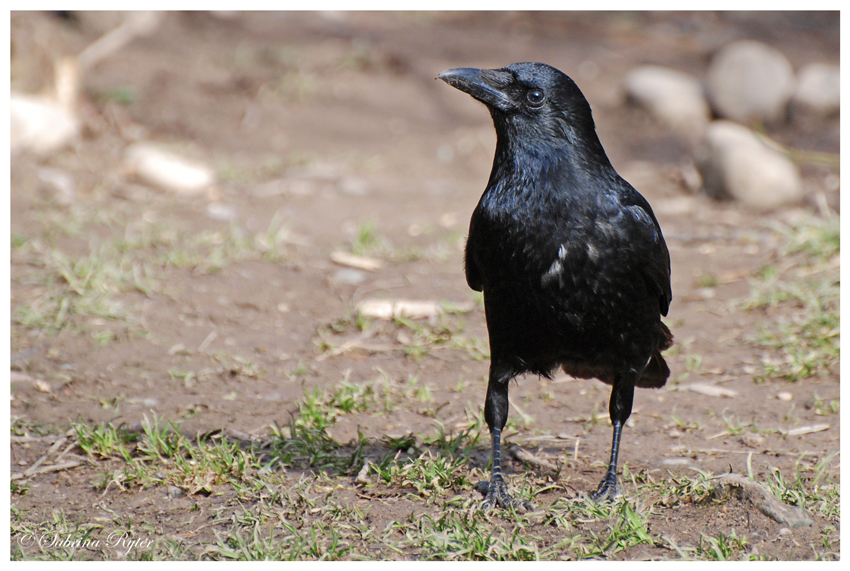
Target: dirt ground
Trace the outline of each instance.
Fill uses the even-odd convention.
[[[135,40],[85,75],[84,134],[71,147],[48,157],[13,156],[11,167],[11,233],[33,247],[11,251],[12,422],[51,433],[76,422],[136,425],[152,415],[180,421],[186,434],[225,429],[265,435],[270,425],[285,426],[306,390],[379,379],[427,386],[432,398],[419,409],[404,406],[380,417],[361,412],[341,417],[329,433],[341,444],[355,437],[435,433],[438,423],[455,430],[483,405],[488,362],[475,350],[432,347],[418,355],[413,330],[376,320],[362,333],[353,322],[354,306],[366,298],[433,300],[463,305],[474,299],[463,278],[462,249],[468,221],[488,177],[496,137],[484,106],[436,80],[437,73],[452,66],[499,67],[517,61],[545,61],[573,76],[591,103],[601,140],[614,165],[653,205],[671,251],[673,299],[668,320],[678,342],[666,357],[673,373],[668,389],[638,392],[620,452],[629,469],[667,474],[734,471],[767,480],[776,468],[787,474],[817,465],[839,452],[840,417],[820,404],[840,399],[838,366],[804,379],[753,381],[777,352],[750,341],[764,324],[781,319],[790,308],[744,311],[741,301],[751,297],[753,271],[782,261],[782,244],[770,224],[793,224],[817,211],[819,194],[837,211],[839,192],[828,183],[838,169],[804,165],[807,206],[762,214],[701,197],[686,184],[696,142],[682,139],[624,100],[621,79],[635,65],[652,62],[702,77],[715,50],[735,38],[757,38],[779,48],[797,69],[810,61],[839,62],[838,14],[460,13],[303,13],[169,13],[151,36]],[[207,236],[210,249],[240,235],[269,235],[278,256],[233,254],[218,266],[166,264],[142,286],[108,293],[128,316],[125,320],[83,315],[57,332],[24,324],[16,312],[40,300],[51,285],[32,277],[43,269],[44,252],[58,250],[70,259],[85,258],[106,242],[153,236],[155,250],[190,236]],[[607,385],[561,376],[548,383],[529,376],[511,387],[513,440],[540,444],[540,451],[579,452],[589,463],[564,475],[578,491],[595,487],[610,445]],[[13,88],[33,92],[50,87],[50,58],[77,53],[110,25],[95,18],[62,19],[50,14],[12,13]],[[105,501],[116,511],[150,494],[106,496],[91,486],[102,468],[85,467],[32,477],[28,494],[11,496],[12,508],[26,520],[41,520],[61,507],[70,518],[96,517]],[[126,145],[141,139],[160,142],[214,166],[220,182],[202,195],[186,196],[152,187],[127,175],[122,162]],[[781,558],[809,558],[829,521],[816,516],[814,526],[782,535],[776,523],[760,515],[753,523],[764,538],[762,553]],[[825,121],[794,121],[767,131],[783,145],[807,151],[839,153],[838,117]],[[660,523],[682,535],[749,516],[736,503],[727,509]],[[329,256],[360,242],[384,265],[373,272],[336,265]],[[77,189],[71,200],[58,201],[38,175],[45,166],[72,174]],[[44,454],[50,444],[11,445],[11,472],[24,469]],[[461,317],[465,339],[487,341],[483,310],[478,306]],[[374,507],[376,519],[405,518],[411,507],[401,503]],[[685,389],[694,382],[730,390],[732,396],[710,396]],[[794,437],[787,430],[820,424],[829,428]],[[628,558],[657,557],[657,552],[636,550]],[[837,483],[838,456],[827,467]],[[520,475],[526,468],[515,462],[508,471]],[[486,447],[477,461],[486,467]]]

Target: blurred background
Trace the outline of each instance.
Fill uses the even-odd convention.
[[[481,301],[466,287],[461,259],[469,217],[486,185],[496,139],[485,107],[434,78],[451,67],[501,67],[517,61],[544,61],[571,75],[589,100],[603,145],[616,169],[651,201],[673,256],[673,301],[668,322],[678,341],[667,357],[673,371],[669,391],[639,392],[624,443],[628,464],[649,469],[741,470],[748,451],[756,474],[793,466],[805,451],[807,470],[838,452],[839,119],[839,12],[67,12],[11,12],[11,289],[12,417],[14,434],[67,429],[69,423],[139,426],[152,415],[179,422],[186,433],[222,430],[245,442],[268,437],[303,412],[305,393],[332,412],[322,430],[338,446],[358,438],[408,438],[400,448],[412,451],[439,431],[480,430],[489,351]],[[550,442],[555,455],[576,450],[571,469],[604,459],[610,436],[606,423],[607,386],[561,376],[551,383],[528,377],[513,388],[509,438]],[[338,391],[366,386],[396,405],[376,411],[374,403],[343,410]],[[81,469],[44,487],[90,493]],[[17,509],[49,509],[45,494],[13,496]],[[13,446],[13,465],[30,466],[45,450]],[[469,461],[483,469],[488,460],[483,446]]]

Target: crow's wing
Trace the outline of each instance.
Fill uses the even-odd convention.
[[[474,235],[476,223],[476,216],[474,212],[470,224],[469,236],[465,251],[465,273],[468,285],[472,289],[479,292],[483,291],[483,285],[481,273],[473,258],[470,241]]]
[[[650,205],[643,196],[633,189],[623,197],[623,204],[642,227],[642,232],[650,249],[650,253],[640,267],[641,276],[647,284],[651,291],[655,291],[658,297],[660,313],[666,317],[672,297],[670,277],[671,273],[669,252],[664,239],[659,225]]]

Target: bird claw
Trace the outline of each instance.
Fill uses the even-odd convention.
[[[622,489],[619,484],[615,474],[608,473],[601,481],[596,491],[588,494],[588,498],[594,502],[598,502],[602,501],[607,502],[613,502],[617,496],[622,495]]]
[[[481,481],[476,484],[475,489],[480,493],[485,496],[481,506],[484,511],[488,511],[497,505],[505,509],[512,508],[521,512],[530,511],[534,508],[530,502],[514,498],[507,493],[507,485],[501,477],[493,478],[490,482],[485,481]]]

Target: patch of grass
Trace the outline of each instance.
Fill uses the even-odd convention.
[[[331,438],[325,429],[312,426],[304,423],[298,419],[291,422],[287,432],[280,432],[272,447],[278,463],[283,466],[299,469],[315,469],[340,473],[349,473],[356,472],[362,459],[362,445],[366,443],[362,439],[353,454]]]
[[[123,425],[116,427],[111,424],[90,426],[82,423],[73,424],[77,444],[88,456],[107,458],[118,456],[127,462],[131,461],[132,456],[129,445],[138,441],[138,435],[127,430]]]
[[[385,336],[400,344],[399,350],[407,357],[414,361],[422,361],[435,351],[450,350],[463,351],[478,361],[489,359],[489,347],[486,340],[465,333],[465,314],[451,303],[443,302],[441,311],[428,320],[420,319],[411,319],[405,316],[396,316],[390,323],[365,318],[358,312],[354,312],[352,316],[321,325],[318,329],[318,347],[322,352],[332,351],[348,343],[349,350],[357,350],[360,346],[356,339],[352,344],[349,338],[345,343],[333,339],[338,335],[349,335],[355,330],[361,333],[370,333],[369,337]]]
[[[261,258],[275,263],[286,259],[283,244],[287,231],[276,214],[264,232],[249,236],[237,226],[231,226],[229,234],[221,232],[204,232],[193,236],[183,235],[158,225],[144,222],[128,225],[123,236],[90,246],[89,253],[81,256],[73,256],[39,239],[20,241],[20,254],[28,257],[29,271],[13,271],[16,280],[41,286],[45,291],[33,302],[12,307],[13,320],[21,325],[51,335],[67,329],[84,334],[91,330],[91,336],[101,347],[128,336],[145,333],[121,298],[121,294],[137,291],[149,297],[163,293],[167,281],[161,275],[170,267],[186,267],[201,273],[214,273],[237,260]],[[90,214],[80,214],[79,225],[93,224]],[[58,226],[51,226],[52,233]]]
[[[272,218],[265,232],[258,233],[254,238],[254,250],[260,252],[264,260],[272,262],[282,262],[288,260],[288,254],[285,247],[285,241],[290,232],[289,226],[283,222],[281,213],[278,210]]]
[[[10,244],[13,249],[18,249],[22,248],[28,244],[30,240],[26,235],[12,233],[11,236]]]
[[[386,245],[386,241],[378,235],[376,222],[372,220],[358,221],[356,233],[351,242],[351,253],[357,255],[365,256],[373,253],[382,248]]]
[[[767,378],[780,376],[792,381],[818,375],[826,375],[839,360],[840,348],[839,284],[836,278],[788,284],[782,283],[772,288],[768,295],[779,295],[779,302],[793,307],[791,314],[760,327],[755,337],[749,339],[757,344],[780,351],[780,357],[765,364],[763,376]],[[762,303],[761,308],[769,304]]]
[[[219,363],[228,374],[233,377],[239,376],[244,377],[258,379],[262,378],[266,375],[266,370],[258,368],[258,364],[252,359],[239,356],[231,356],[222,351],[217,351],[212,354],[214,360]]]
[[[262,529],[258,521],[252,527],[246,530],[243,526],[237,526],[223,533],[216,533],[216,545],[207,548],[206,555],[215,560],[266,561],[294,561],[308,559],[323,561],[337,561],[344,558],[350,551],[349,543],[340,540],[340,535],[333,527],[327,528],[322,524],[315,524],[308,529],[299,529],[287,522],[268,524],[266,529]]]
[[[334,441],[327,430],[334,425],[339,417],[345,414],[375,409],[380,405],[384,405],[390,397],[390,391],[385,389],[386,383],[379,379],[373,383],[360,385],[344,382],[335,388],[321,390],[316,385],[310,393],[305,389],[304,397],[298,404],[298,411],[294,413],[288,426],[282,429],[275,429],[275,438],[271,443],[277,461],[284,466],[308,469],[330,470],[347,474],[358,471],[363,465],[363,448],[368,442],[360,432],[356,440],[344,446]]]
[[[680,419],[676,416],[671,414],[671,419],[674,424],[679,428],[683,430],[694,430],[698,432],[703,430],[704,426],[700,423],[696,421],[691,420],[687,421]]]
[[[428,449],[417,457],[400,460],[401,451],[396,452],[394,456],[389,455],[376,464],[372,464],[372,468],[384,485],[396,487],[411,487],[421,496],[427,498],[434,494],[442,494],[449,490],[457,492],[473,485],[468,479],[469,472],[466,466],[466,458],[440,454],[433,455]]]
[[[508,531],[493,529],[488,517],[481,512],[472,512],[453,509],[436,516],[426,514],[407,524],[399,524],[397,529],[405,535],[402,545],[413,549],[416,557],[423,560],[451,560],[495,561],[508,560],[532,561],[540,559],[540,547],[536,538],[527,536],[525,526],[519,525]]]
[[[132,289],[146,289],[140,276],[144,270],[134,261],[122,256],[113,249],[103,246],[84,257],[74,259],[55,249],[35,248],[39,255],[38,268],[29,279],[42,285],[47,291],[34,302],[13,308],[14,320],[28,328],[39,329],[48,334],[53,334],[71,326],[85,330],[88,317],[123,322],[126,326],[132,323],[122,304],[113,297],[115,293]]]
[[[837,366],[840,356],[840,286],[838,257],[840,245],[838,216],[830,220],[809,218],[794,226],[774,226],[784,242],[781,252],[784,266],[780,269],[774,264],[769,264],[756,275],[751,296],[741,304],[745,310],[766,314],[756,333],[748,338],[751,343],[774,350],[764,364],[762,372],[755,377],[758,382],[778,376],[793,381],[810,377],[830,374]]]
[[[195,384],[198,378],[197,374],[191,371],[186,371],[174,368],[168,370],[169,377],[173,380],[181,379],[184,386],[189,387]]]
[[[830,470],[835,462],[837,453],[831,453],[822,458],[814,465],[802,462],[802,459],[797,461],[797,470],[793,480],[787,480],[778,469],[771,469],[771,476],[767,481],[768,488],[779,498],[784,502],[802,507],[810,512],[837,523],[840,516],[840,487],[838,482],[833,479]]]
[[[706,272],[701,274],[698,278],[696,282],[697,287],[705,288],[709,288],[716,287],[719,283],[717,276],[711,273]]]
[[[602,549],[600,555],[604,553],[614,553],[625,550],[643,543],[654,543],[648,529],[648,522],[649,514],[638,510],[627,501],[623,501],[608,535],[602,543]]]
[[[416,448],[416,438],[411,435],[395,438],[385,438],[384,442],[390,450],[381,460],[370,465],[370,471],[376,475],[382,484],[393,487],[406,488],[412,487],[419,496],[426,498],[452,491],[459,492],[472,486],[468,464],[470,456],[478,443],[479,432],[471,430],[465,430],[456,435],[446,435],[441,426],[436,436],[423,438],[424,451]]]
[[[98,486],[105,489],[115,484],[123,490],[156,486],[172,486],[192,495],[202,492],[211,493],[213,485],[228,482],[235,486],[243,484],[247,481],[249,471],[254,471],[260,468],[255,458],[239,448],[239,444],[222,438],[197,439],[193,442],[180,432],[178,424],[156,418],[144,418],[141,433],[131,433],[124,428],[111,425],[91,426],[78,422],[74,426],[79,447],[91,457],[119,459],[126,463],[123,468],[104,475]]]
[[[174,511],[188,533],[168,536],[161,521],[143,511],[130,517],[116,511],[93,522],[88,514],[70,517],[60,509],[42,518],[11,508],[12,559],[115,559],[116,550],[82,545],[82,540],[102,540],[113,531],[148,540],[145,548],[131,550],[121,557],[139,560],[538,560],[627,559],[745,560],[764,557],[771,540],[742,534],[741,529],[708,522],[690,536],[669,532],[675,518],[705,518],[704,511],[718,509],[713,493],[714,479],[710,474],[672,475],[623,467],[624,496],[609,504],[560,496],[569,487],[563,476],[540,475],[528,468],[507,476],[511,493],[536,505],[528,514],[507,510],[481,511],[481,496],[472,490],[476,481],[486,477],[485,466],[474,465],[481,452],[480,421],[461,432],[389,437],[377,442],[360,435],[348,444],[333,440],[330,430],[343,415],[357,413],[382,414],[387,397],[400,407],[419,402],[414,382],[389,382],[383,374],[370,384],[345,381],[331,388],[306,390],[288,424],[255,441],[235,441],[217,433],[188,438],[177,424],[158,418],[145,419],[139,432],[122,426],[75,423],[71,434],[101,474],[94,483],[101,493],[134,494],[148,488],[162,488],[169,496],[190,498],[184,511]],[[800,506],[830,522],[812,546],[815,559],[836,559],[840,517],[837,454],[820,458],[802,456],[792,477],[772,469],[767,485],[783,501]],[[46,548],[20,539],[38,534],[70,539],[64,546]],[[12,430],[30,434],[35,428],[18,421]],[[388,506],[392,515],[379,526]]]
[[[54,435],[58,433],[58,428],[38,422],[34,422],[25,418],[12,418],[11,422],[10,431],[13,436],[41,436]]]
[[[187,267],[199,273],[214,274],[235,261],[252,257],[254,253],[254,241],[239,226],[231,225],[229,233],[226,234],[220,231],[206,231],[194,236],[187,237],[177,243],[169,250],[158,256],[159,263],[164,266]]]
[[[101,524],[89,522],[70,522],[62,509],[55,510],[50,516],[35,524],[25,521],[20,512],[12,507],[11,528],[11,560],[16,561],[37,559],[47,561],[64,561],[108,558],[108,554],[102,543],[97,541],[97,535],[104,528]]]
[[[826,416],[840,413],[840,398],[831,399],[828,401],[822,399],[815,393],[813,396],[813,407],[816,415],[822,416]]]
[[[778,233],[786,238],[786,242],[783,248],[783,254],[803,253],[809,258],[819,262],[827,262],[840,253],[840,217],[836,215],[826,219],[811,216],[792,226],[774,223],[773,227]]]
[[[733,528],[728,535],[720,533],[715,537],[701,533],[698,545],[695,551],[696,555],[704,559],[718,561],[726,561],[734,559],[746,548],[748,544],[745,537],[739,537]]]
[[[423,257],[423,253],[415,246],[397,246],[379,232],[377,223],[373,220],[360,220],[354,236],[351,240],[350,249],[351,253],[356,255],[378,257],[397,262],[406,262],[417,261]]]

